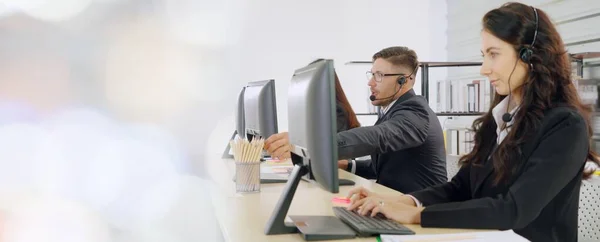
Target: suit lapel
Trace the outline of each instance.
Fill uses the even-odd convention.
[[[383,116],[385,115],[381,114],[378,114],[378,118],[375,124],[376,125],[383,121]]]
[[[474,168],[476,172],[472,172],[472,176],[474,183],[474,187],[473,194],[475,194],[480,190],[482,186],[486,181],[488,177],[492,174],[494,169],[493,166],[493,162],[491,158],[492,155],[495,151],[497,147],[497,144],[494,146],[487,159],[482,166],[478,166],[471,168],[473,169]]]
[[[477,167],[478,172],[474,173],[474,179],[475,187],[473,191],[473,194],[477,194],[485,183],[488,178],[492,174],[494,169],[493,166],[493,161],[489,160],[481,167]]]
[[[413,89],[411,89],[397,99],[397,101],[387,110],[385,114],[379,115],[379,117],[375,124],[376,125],[388,119],[386,119],[386,118],[389,113],[391,113],[392,109],[393,109],[401,103],[415,96],[417,96],[416,95]]]

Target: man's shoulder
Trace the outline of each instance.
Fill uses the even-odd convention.
[[[423,97],[419,95],[416,95],[412,97],[399,103],[395,103],[390,109],[390,113],[403,112],[419,112],[424,114],[428,114],[430,111],[433,112],[430,107],[427,100]]]

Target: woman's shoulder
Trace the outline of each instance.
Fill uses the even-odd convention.
[[[564,125],[569,124],[585,124],[585,119],[582,113],[576,108],[572,106],[565,104],[559,103],[545,111],[544,114],[542,125],[548,127],[553,127],[562,124]]]

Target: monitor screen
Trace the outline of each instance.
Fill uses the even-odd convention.
[[[309,178],[313,179],[326,190],[335,193],[339,190],[337,155],[335,97],[335,82],[333,60],[321,60],[295,71],[291,81],[288,93],[288,109],[289,139],[294,148],[292,152],[293,159],[300,159],[303,164],[309,167]]]
[[[245,127],[244,106],[244,99],[245,87],[243,87],[238,96],[236,114],[235,120],[236,122],[236,133],[241,137],[245,137],[245,132],[246,134]]]
[[[243,97],[244,101],[244,111],[245,133],[250,140],[254,137],[261,137],[265,139],[274,134],[278,133],[275,90],[275,85],[274,80],[262,81],[250,82],[245,88]]]

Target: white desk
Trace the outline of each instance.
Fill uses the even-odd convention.
[[[271,215],[285,184],[261,184],[261,193],[243,194],[236,194],[235,187],[232,177],[235,173],[235,165],[233,160],[216,159],[209,162],[208,169],[215,186],[211,193],[216,216],[218,220],[226,241],[304,241],[300,234],[272,235],[264,235],[264,229],[267,221]],[[334,216],[331,201],[333,197],[345,196],[352,186],[340,186],[340,193],[332,194],[319,187],[317,183],[309,183],[301,180],[290,208],[288,215],[325,215]],[[356,185],[360,185],[379,193],[397,194],[401,193],[341,170],[339,177],[355,181]],[[472,232],[477,230],[422,228],[418,225],[406,225],[418,234]],[[359,238],[345,241],[376,241],[375,237]]]

